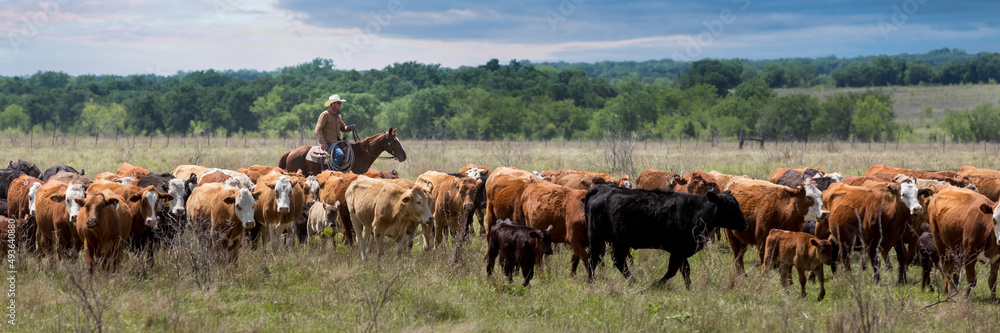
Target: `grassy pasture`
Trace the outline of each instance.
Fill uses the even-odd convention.
[[[245,246],[235,267],[194,265],[197,250],[180,246],[174,251],[158,250],[154,267],[144,267],[130,253],[119,272],[86,278],[81,261],[60,263],[20,255],[17,270],[17,325],[3,329],[24,332],[94,330],[99,316],[102,329],[110,331],[428,331],[806,331],[939,331],[994,332],[1000,330],[1000,307],[989,303],[985,266],[978,265],[980,282],[969,299],[962,297],[926,308],[945,296],[920,289],[918,266],[908,268],[909,283],[897,286],[894,273],[887,273],[881,285],[873,285],[871,271],[839,272],[827,281],[827,299],[817,303],[818,284],[807,285],[808,298],[799,298],[797,284],[783,291],[774,270],[761,274],[756,254],[747,254],[748,277],[733,276],[732,255],[723,241],[713,244],[692,258],[692,290],[685,290],[679,276],[658,289],[650,285],[666,271],[667,253],[654,250],[636,250],[634,256],[635,282],[625,281],[606,258],[594,285],[588,285],[583,268],[575,277],[569,273],[570,249],[561,246],[527,288],[520,288],[520,276],[510,285],[499,273],[487,279],[483,262],[485,240],[475,236],[456,253],[452,242],[436,252],[423,252],[418,241],[412,253],[398,258],[390,253],[363,263],[355,248],[303,246],[290,251],[251,251]],[[859,174],[875,163],[920,169],[957,169],[964,165],[1000,169],[1000,145],[857,144],[843,143],[779,143],[737,151],[734,143],[636,142],[633,153],[634,169],[651,167],[683,173],[697,168],[766,178],[776,167],[809,165],[850,175]],[[281,153],[299,145],[299,140],[243,140],[197,139],[118,139],[62,139],[18,138],[5,143],[0,158],[29,160],[45,168],[58,162],[86,169],[88,175],[115,170],[123,160],[159,172],[170,172],[176,165],[189,163],[233,169],[254,164],[275,165]],[[403,141],[409,157],[408,161],[379,160],[374,168],[398,170],[403,177],[413,179],[426,170],[455,170],[469,162],[490,166],[515,165],[528,170],[569,169],[615,172],[606,155],[610,145],[598,142],[475,142]]]

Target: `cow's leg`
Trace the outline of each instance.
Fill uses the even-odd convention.
[[[524,280],[523,287],[528,287],[531,279],[532,279],[534,271],[534,264],[533,260],[531,261],[521,262],[521,269]]]
[[[681,259],[681,256],[675,254],[671,254],[668,263],[668,269],[665,275],[661,279],[657,281],[656,285],[662,285],[668,280],[674,276],[677,272],[683,265],[686,258]]]
[[[926,287],[930,286],[930,289],[933,293],[933,286],[931,283],[930,277],[932,264],[930,259],[927,254],[920,252],[919,257],[921,269],[921,291],[924,291]]]
[[[479,234],[485,236],[486,232],[486,229],[484,225],[484,213],[482,208],[479,208],[475,210],[475,212],[479,226]]]
[[[779,266],[779,277],[782,286],[787,292],[787,288],[791,281],[791,266],[782,262]]]
[[[497,241],[488,241],[486,255],[486,268],[487,276],[491,276],[494,268],[495,261],[500,252],[500,247]]]
[[[1000,261],[996,261],[991,264],[990,269],[988,280],[988,286],[990,290],[990,298],[991,302],[997,302],[996,291],[996,284],[997,280],[998,270],[1000,270]]]
[[[571,247],[574,253],[572,267],[571,272],[571,276],[575,276],[578,262],[582,260],[585,268],[590,269],[586,266],[590,265],[590,259],[587,252],[586,246],[581,242],[575,242],[571,239],[569,239]]]
[[[629,254],[629,247],[615,244],[613,248],[613,264],[623,275],[628,280],[631,276],[626,261]]]
[[[908,257],[907,256],[908,254],[901,239],[894,247],[897,255],[898,271],[898,284],[906,284],[907,280],[906,274],[906,270],[909,265]]]
[[[439,222],[437,217],[435,218],[434,245],[434,249],[440,248],[443,240],[444,232],[446,228],[446,223],[443,219]]]
[[[357,231],[355,234],[356,241],[363,260],[367,260],[366,247],[366,241],[365,237],[366,233],[371,232],[365,229],[360,223],[354,223],[354,230]]]
[[[513,274],[517,266],[517,262],[518,262],[517,258],[505,256],[501,256],[501,262],[503,266],[504,275],[508,278],[508,283],[513,283]]]
[[[866,251],[869,259],[871,263],[873,270],[874,281],[876,284],[880,283],[880,273],[881,267],[878,255],[878,248],[874,246],[869,246]]]
[[[976,275],[975,268],[977,261],[973,256],[971,259],[967,259],[966,262],[967,262],[965,266],[967,286],[965,292],[965,296],[969,297],[973,288],[974,288],[977,283],[977,279]]]
[[[822,301],[826,294],[825,287],[823,267],[821,263],[814,271],[814,274],[819,282],[820,286],[820,291],[818,296],[817,301]],[[803,284],[803,296],[805,292]]]
[[[691,281],[690,277],[691,269],[689,263],[688,258],[684,258],[686,259],[683,259],[682,265],[680,269],[682,277],[683,277],[686,289],[690,290]],[[671,258],[675,255],[671,254]]]
[[[591,234],[589,241],[589,260],[587,268],[588,274],[588,280],[593,283],[594,279],[594,271],[596,270],[596,266],[599,264],[604,253],[606,244],[605,244],[604,240]]]
[[[799,284],[800,284],[801,293],[801,297],[806,297],[807,295],[805,288],[806,290],[807,275],[804,269],[801,268],[797,266],[795,268],[797,272]]]
[[[946,251],[939,254],[939,263],[944,282],[943,289],[944,292],[949,295],[953,293],[953,288],[957,286],[957,274],[952,273],[955,269],[953,261],[952,254]],[[946,249],[943,247],[939,247],[939,249]]]

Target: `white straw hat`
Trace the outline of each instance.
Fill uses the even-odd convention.
[[[329,100],[324,103],[325,106],[328,107],[333,103],[336,102],[346,102],[346,100],[341,100],[339,96],[340,95],[334,94],[329,97]]]

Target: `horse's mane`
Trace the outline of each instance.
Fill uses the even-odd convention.
[[[363,150],[370,152],[371,150],[371,144],[378,139],[379,139],[387,135],[387,132],[381,132],[381,133],[370,136],[363,139],[358,143]]]

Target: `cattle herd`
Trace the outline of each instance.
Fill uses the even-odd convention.
[[[456,247],[474,232],[474,220],[479,222],[479,234],[487,237],[486,272],[491,275],[497,258],[509,282],[519,268],[528,286],[537,263],[552,252],[552,243],[564,243],[572,250],[571,271],[574,275],[582,261],[591,282],[607,247],[614,267],[627,279],[632,275],[628,266],[631,249],[661,249],[670,253],[666,274],[656,283],[663,283],[680,271],[686,287],[690,288],[691,257],[711,242],[726,241],[732,250],[735,273],[746,274],[743,257],[749,248],[756,248],[763,272],[776,267],[784,287],[791,283],[791,269],[797,270],[803,297],[808,272],[820,283],[819,301],[824,298],[824,268],[850,270],[854,251],[863,267],[871,264],[874,280],[880,282],[883,262],[889,264],[889,252],[895,249],[898,282],[906,283],[906,266],[919,262],[922,267],[922,289],[930,285],[930,275],[936,269],[944,274],[944,292],[958,293],[959,268],[965,269],[967,295],[976,282],[975,267],[980,260],[988,264],[991,299],[996,301],[995,284],[1000,263],[1000,172],[967,166],[955,171],[919,171],[874,164],[864,175],[846,177],[817,168],[777,169],[767,181],[751,177],[696,170],[682,175],[648,168],[633,179],[585,171],[527,171],[512,167],[487,168],[470,163],[453,173],[429,171],[412,180],[398,178],[398,173],[371,170],[363,175],[328,171],[313,175],[261,165],[232,170],[182,164],[169,173],[158,174],[125,162],[118,170],[90,176],[67,165],[55,165],[43,172],[31,162],[12,162],[0,172],[0,228],[5,254],[11,244],[38,256],[75,260],[83,250],[89,270],[115,270],[127,251],[135,251],[139,260],[153,261],[155,249],[169,247],[182,233],[193,232],[196,240],[222,264],[234,265],[245,242],[251,247],[289,248],[315,238],[324,246],[339,232],[348,248],[356,246],[363,260],[383,254],[385,240],[393,240],[395,256],[412,250],[415,236],[421,237],[423,250],[437,250],[450,238]]]

